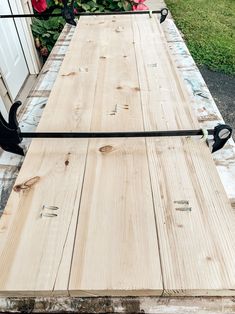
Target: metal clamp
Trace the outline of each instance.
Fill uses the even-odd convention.
[[[23,138],[123,138],[152,137],[165,137],[200,136],[205,136],[205,131],[204,129],[193,130],[189,130],[143,131],[121,132],[21,132],[21,129],[19,127],[16,115],[17,110],[21,104],[21,102],[17,100],[12,106],[10,110],[9,117],[9,121],[7,123],[0,112],[0,146],[4,150],[16,154],[20,155],[24,155],[24,150],[18,145],[22,142]],[[207,129],[206,134],[213,135],[214,143],[212,147],[212,153],[222,148],[231,136],[232,134],[232,129],[229,125],[223,124],[219,124],[213,129]]]

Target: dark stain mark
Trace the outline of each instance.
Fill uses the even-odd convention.
[[[122,56],[125,58],[127,58],[127,55]]]
[[[206,258],[207,261],[212,261],[212,258],[208,256]]]
[[[43,97],[48,98],[50,96],[50,92],[52,91],[48,90],[34,90],[36,91],[32,91],[27,97],[27,98],[31,98],[35,97],[38,98]]]
[[[124,88],[120,86],[119,86],[115,89],[121,90],[122,89]]]
[[[65,162],[65,166],[68,166],[69,164],[69,160],[66,160]]]
[[[12,306],[12,308],[16,308],[19,313],[32,313],[34,311],[35,305],[35,299],[33,298],[26,298],[22,300],[19,297],[15,303],[15,306]]]
[[[104,56],[100,56],[100,59],[106,59],[106,57]]]
[[[218,120],[219,119],[217,115],[213,114],[207,114],[209,115],[202,116],[198,118],[198,120],[199,122],[210,121]]]
[[[209,98],[206,94],[201,91],[195,91],[194,94],[195,95],[199,96],[205,99],[209,99]]]
[[[115,307],[114,303],[110,297],[94,297],[92,298],[89,297],[85,298],[79,298],[81,299],[74,298],[70,298],[71,302],[71,308],[74,309],[74,313],[114,313],[115,311]]]
[[[124,310],[124,313],[145,313],[143,309],[142,311],[140,308],[140,300],[137,298],[132,298],[130,303],[130,299],[128,298],[122,298],[121,300],[121,304]]]
[[[42,104],[40,108],[40,109],[44,109],[46,105],[47,104]]]
[[[136,91],[140,91],[140,88],[138,87],[134,87],[135,92]]]
[[[66,74],[62,74],[63,78],[65,76],[71,76],[76,75],[76,72],[72,71],[74,72],[70,72]]]
[[[113,149],[114,148],[110,145],[106,145],[106,146],[101,147],[100,146],[99,151],[103,153],[108,153],[112,151]]]
[[[178,224],[177,227],[182,228],[183,228],[183,225],[182,224]]]
[[[38,176],[36,176],[20,184],[15,185],[13,188],[13,189],[15,192],[26,191],[28,190],[40,180],[40,177]]]

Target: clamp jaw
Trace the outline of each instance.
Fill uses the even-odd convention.
[[[20,130],[16,115],[17,111],[17,109],[21,106],[21,102],[17,100],[11,107],[9,113],[9,118],[7,123],[7,120],[6,122],[0,111],[0,146],[3,150],[16,154],[24,156],[24,152],[22,148],[18,145],[22,142],[23,138],[20,137]]]
[[[167,8],[162,8],[164,9],[161,9],[160,13],[161,15],[160,19],[160,23],[163,23],[165,20],[167,16],[169,11],[168,10]]]
[[[72,0],[71,5],[70,3],[70,7],[68,4],[68,0],[62,0],[64,7],[62,9],[62,15],[66,22],[71,25],[76,26],[74,11],[74,0]]]

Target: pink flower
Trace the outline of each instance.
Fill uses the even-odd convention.
[[[141,3],[137,5],[134,5],[132,8],[133,11],[146,11],[150,9],[145,5],[146,4]]]
[[[134,2],[138,4],[143,3],[147,0],[134,0]]]
[[[74,14],[78,14],[78,11],[75,7],[74,10],[73,14],[74,12]]]

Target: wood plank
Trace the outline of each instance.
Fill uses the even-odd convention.
[[[235,295],[235,222],[231,207],[217,173],[210,153],[206,145],[198,139],[187,138],[183,139],[165,138],[167,139],[147,139],[147,146],[158,233],[165,295]],[[141,16],[132,18],[137,57],[137,64],[139,73],[145,130],[160,129],[177,129],[198,128],[199,126],[192,112],[185,89],[171,60],[158,21]]]
[[[146,148],[144,139],[104,139],[102,140],[92,140],[89,145],[88,156],[79,215],[73,260],[71,271],[69,290],[71,295],[81,296],[122,295],[160,295],[162,291],[162,282],[156,230]],[[130,17],[123,16],[115,18],[104,17],[102,36],[102,63],[99,70],[91,130],[143,130],[143,122],[133,40]]]
[[[67,294],[67,289],[76,223],[77,211],[82,185],[88,144],[87,140],[70,140],[33,140],[7,205],[0,222],[0,295],[38,295]],[[93,19],[88,18],[76,31],[74,37],[64,61],[39,125],[38,131],[62,130],[66,131],[89,130],[90,126],[96,81],[96,75],[99,62],[99,32],[89,26]],[[58,206],[57,217],[47,217],[39,215],[44,205],[49,206]],[[97,25],[96,29],[99,30],[102,26]],[[86,39],[88,34],[90,40]]]

